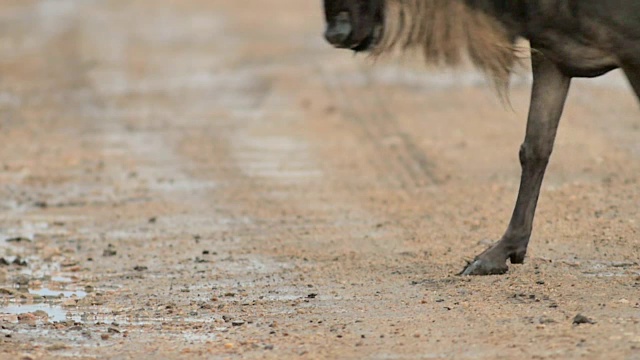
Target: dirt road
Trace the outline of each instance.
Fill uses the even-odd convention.
[[[2,0],[0,12],[0,359],[104,358],[218,358],[525,359],[640,359],[640,119],[637,102],[619,73],[574,84],[542,195],[527,264],[512,267],[505,277],[462,278],[456,275],[467,261],[502,234],[515,198],[519,173],[517,151],[523,135],[529,89],[526,76],[515,79],[511,94],[512,110],[503,107],[477,73],[432,72],[389,63],[372,64],[367,59],[331,49],[321,40],[322,20],[319,1],[195,0]],[[571,324],[579,312],[595,323]]]

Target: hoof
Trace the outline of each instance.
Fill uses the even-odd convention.
[[[478,276],[493,275],[501,275],[507,272],[508,270],[506,263],[499,264],[489,261],[481,259],[476,259],[467,265],[460,275],[474,275]]]
[[[511,255],[510,256],[510,260],[511,264],[523,264],[525,259],[526,253],[527,252],[518,252]]]

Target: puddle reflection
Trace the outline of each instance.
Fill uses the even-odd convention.
[[[44,297],[76,297],[82,299],[88,294],[84,291],[72,291],[52,290],[48,288],[41,288],[36,290],[29,289],[29,293],[34,295],[38,295]]]
[[[0,314],[18,315],[36,312],[37,311],[42,311],[46,313],[50,322],[63,322],[69,320],[80,321],[80,316],[71,314],[67,311],[58,306],[43,304],[35,304],[25,305],[17,304],[4,307],[0,307]]]

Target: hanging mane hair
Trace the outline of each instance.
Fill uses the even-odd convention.
[[[386,20],[384,34],[380,42],[373,51],[374,56],[398,50],[418,50],[422,53],[426,62],[431,65],[455,67],[463,63],[467,58],[492,81],[501,96],[506,97],[510,75],[518,59],[518,55],[513,39],[503,24],[489,14],[490,9],[475,4],[483,1],[457,0],[386,0]]]

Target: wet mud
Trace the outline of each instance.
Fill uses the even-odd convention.
[[[323,20],[319,3],[306,1],[100,0],[8,0],[0,5],[0,359],[158,358],[251,358],[491,359],[507,357],[545,359],[640,359],[640,122],[637,101],[618,72],[593,81],[575,81],[542,193],[529,254],[524,265],[511,266],[507,275],[475,278],[457,276],[464,264],[502,235],[511,211],[519,180],[518,147],[523,137],[529,90],[526,72],[514,78],[509,106],[503,106],[485,81],[473,71],[435,71],[393,61],[378,63],[330,48],[322,39]]]

